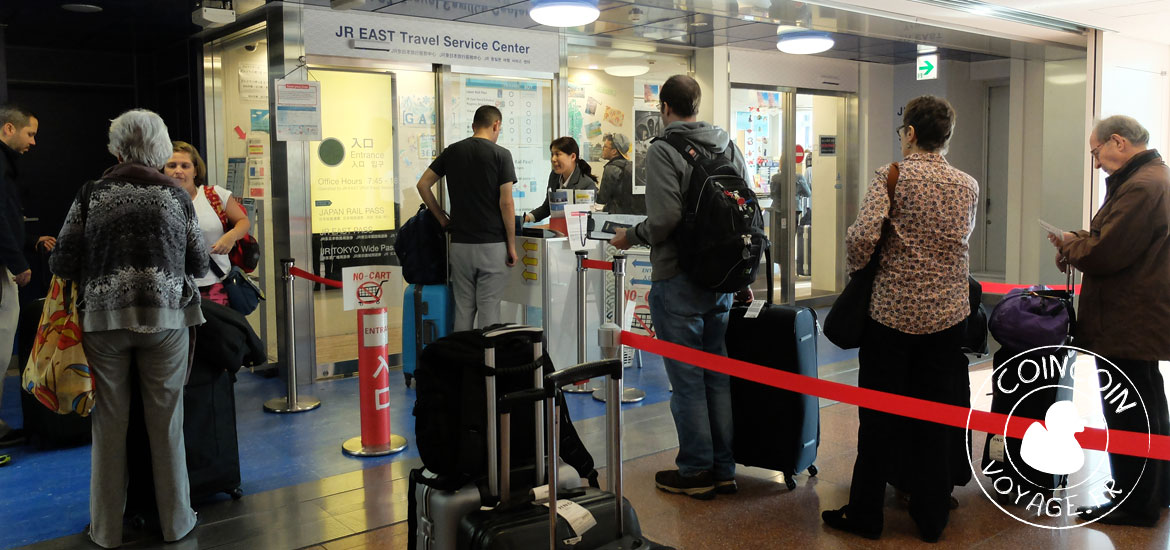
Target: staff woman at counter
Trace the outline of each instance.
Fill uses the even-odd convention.
[[[581,158],[577,142],[572,137],[561,137],[556,139],[550,144],[552,172],[549,177],[545,201],[541,206],[524,215],[524,222],[533,222],[542,220],[548,217],[550,213],[549,201],[552,192],[559,190],[597,190],[597,178],[592,175],[590,165]]]

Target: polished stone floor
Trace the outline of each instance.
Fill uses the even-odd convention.
[[[356,430],[352,412],[293,418],[245,413],[254,397],[277,389],[266,382],[239,392],[237,405],[241,413],[241,445],[263,445],[241,453],[249,457],[245,477],[246,494],[241,501],[221,500],[199,506],[202,524],[185,540],[168,545],[150,536],[128,532],[124,548],[205,549],[406,549],[407,473],[419,465],[417,454],[405,453],[394,458],[368,461],[337,457],[339,441]],[[754,468],[739,469],[740,493],[705,502],[660,492],[653,487],[653,472],[672,467],[676,440],[660,364],[649,360],[636,379],[652,396],[642,405],[624,407],[626,442],[624,467],[626,495],[636,508],[644,533],[654,541],[687,550],[798,548],[859,549],[928,547],[918,539],[913,523],[891,491],[888,496],[885,530],[882,540],[872,541],[825,528],[819,518],[820,511],[845,504],[855,452],[857,415],[852,405],[822,401],[822,436],[815,479],[805,474],[797,475],[798,488],[789,492],[778,473]],[[955,491],[960,505],[937,548],[1118,549],[1170,548],[1170,526],[1165,519],[1152,529],[1097,525],[1067,529],[1043,529],[1025,525],[1009,517],[987,498],[975,482]],[[27,476],[53,477],[46,454],[26,450],[19,456],[27,468],[17,477],[13,468],[0,469],[0,540],[15,540],[13,518],[25,525],[61,523],[55,516],[21,506],[11,493],[22,493],[27,502],[60,501],[84,508],[88,487],[64,496],[45,494]],[[568,397],[580,433],[601,467],[605,462],[602,407],[586,395]],[[820,377],[844,383],[856,383],[856,360],[847,352],[822,345]],[[64,536],[38,538],[28,549],[93,548],[72,519]],[[971,366],[974,406],[986,407],[987,395],[980,390],[990,373],[988,362]],[[352,390],[344,381],[316,385],[328,403],[343,403]],[[267,453],[301,457],[265,462]],[[981,455],[983,437],[974,437],[974,454]],[[302,455],[296,455],[297,446],[309,447]]]

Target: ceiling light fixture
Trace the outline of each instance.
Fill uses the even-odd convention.
[[[615,65],[605,67],[604,72],[612,76],[623,77],[632,77],[644,75],[649,72],[650,68],[645,65]]]
[[[532,6],[529,11],[530,17],[536,22],[543,25],[554,27],[577,27],[586,25],[596,21],[600,13],[597,0],[533,0]]]
[[[917,47],[917,54],[925,54],[934,53],[938,51],[938,46],[918,44]]]
[[[61,4],[61,8],[70,11],[78,13],[98,13],[103,11],[103,8],[99,6],[91,4],[71,3]]]
[[[820,53],[831,49],[835,42],[828,33],[808,30],[786,32],[780,35],[777,42],[777,48],[784,53],[803,55]]]

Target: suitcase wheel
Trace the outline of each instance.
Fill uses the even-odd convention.
[[[794,490],[797,485],[793,474],[785,473],[785,484],[788,490]]]
[[[413,378],[412,374],[408,373],[404,373],[405,386],[407,387],[411,387],[412,380]]]
[[[807,470],[808,473],[810,477],[814,477],[818,474],[818,470],[815,465],[810,465]]]
[[[227,494],[234,500],[239,500],[243,497],[243,493],[241,488],[238,487],[224,492]]]

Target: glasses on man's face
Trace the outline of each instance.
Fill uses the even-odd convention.
[[[1099,152],[1103,146],[1111,141],[1111,139],[1101,143],[1096,147],[1090,150],[1090,153],[1093,158],[1098,158]]]

